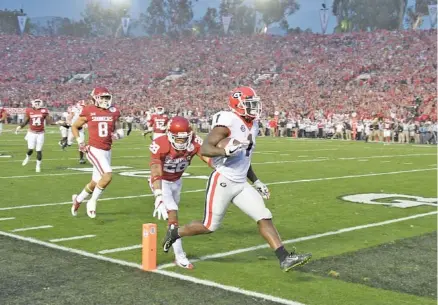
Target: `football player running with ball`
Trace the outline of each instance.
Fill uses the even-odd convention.
[[[151,153],[151,178],[149,181],[150,186],[155,196],[155,208],[153,216],[159,218],[168,219],[168,226],[178,226],[178,209],[182,185],[182,176],[184,172],[190,164],[195,154],[208,164],[210,163],[210,158],[201,156],[200,153],[202,142],[201,138],[193,134],[189,121],[183,117],[178,116],[173,118],[169,121],[166,133],[168,135],[159,137],[152,142],[149,148]],[[187,258],[183,250],[180,238],[172,244],[175,256],[175,263],[182,268],[192,269],[194,267]]]
[[[163,243],[163,249],[166,253],[176,241],[183,237],[211,233],[219,228],[230,202],[234,203],[236,206],[256,222],[260,233],[274,251],[279,261],[281,270],[288,271],[297,266],[303,265],[311,259],[312,254],[299,254],[294,252],[290,253],[286,250],[272,221],[272,214],[266,207],[263,199],[269,199],[270,193],[266,185],[258,179],[251,166],[251,158],[255,145],[255,139],[258,134],[258,118],[261,112],[261,104],[260,99],[251,87],[240,87],[233,90],[229,98],[229,106],[232,111],[221,111],[213,116],[212,130],[208,135],[201,148],[201,155],[212,158],[215,170],[211,175],[207,185],[204,217],[203,221],[195,221],[181,227],[170,225]],[[248,183],[247,178],[251,181],[255,188]]]
[[[111,158],[111,153],[112,141],[123,138],[124,134],[120,119],[121,113],[116,107],[112,106],[112,95],[106,88],[98,87],[92,91],[91,96],[93,104],[82,107],[79,117],[71,127],[73,135],[76,139],[78,143],[80,151],[86,153],[87,158],[93,166],[92,180],[88,183],[79,195],[72,195],[73,204],[71,210],[72,215],[76,216],[81,203],[92,193],[91,199],[87,201],[87,215],[91,218],[95,218],[97,201],[104,190],[110,183],[112,179]],[[86,124],[88,125],[89,137],[88,145],[85,144],[83,137],[80,136],[80,129]]]

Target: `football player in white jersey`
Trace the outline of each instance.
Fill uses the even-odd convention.
[[[57,143],[61,146],[62,150],[65,150],[65,148],[67,145],[68,131],[70,127],[70,126],[67,122],[67,121],[69,114],[69,110],[65,111],[67,112],[63,112],[60,120],[55,123],[59,126],[60,126],[61,140]]]
[[[78,119],[83,107],[87,104],[85,100],[80,100],[76,105],[72,107],[71,112],[69,116],[70,125],[72,126]],[[68,145],[71,146],[73,142],[74,138],[71,128],[69,129],[68,140]],[[86,162],[84,158],[84,152],[83,152],[79,150],[79,163],[81,164],[85,164]],[[79,131],[79,135],[83,142],[85,139],[84,128],[82,127]]]
[[[272,214],[266,207],[263,199],[269,199],[270,193],[266,185],[258,179],[251,166],[251,158],[255,145],[255,139],[258,133],[258,121],[261,111],[261,102],[255,91],[249,87],[240,87],[233,90],[229,98],[230,111],[221,111],[213,116],[212,128],[201,148],[201,155],[212,158],[215,170],[211,175],[207,185],[204,217],[203,221],[194,221],[182,227],[170,225],[163,243],[163,250],[167,252],[175,241],[182,237],[211,233],[219,228],[230,202],[234,204],[257,223],[259,232],[275,252],[282,270],[287,271],[310,260],[312,254],[303,254],[291,253],[286,250],[272,221]],[[227,145],[223,148],[216,147],[224,138],[231,138]],[[248,183],[248,179],[252,182],[255,188]]]

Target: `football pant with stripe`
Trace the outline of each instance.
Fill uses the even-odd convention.
[[[257,222],[263,219],[271,219],[272,215],[269,209],[265,205],[264,201],[260,194],[247,182],[235,182],[230,180],[216,171],[214,171],[208,180],[203,224],[208,230],[213,231],[217,230],[220,225],[228,207],[231,202],[247,215]]]

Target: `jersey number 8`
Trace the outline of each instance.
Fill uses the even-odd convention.
[[[99,122],[98,125],[98,133],[99,137],[107,137],[108,135],[108,123],[106,122]]]
[[[181,163],[175,164],[172,163],[164,164],[163,168],[165,172],[172,173],[177,173],[182,172],[188,167],[189,163],[189,162],[186,161],[182,161]]]

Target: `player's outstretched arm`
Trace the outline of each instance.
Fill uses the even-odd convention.
[[[26,113],[25,118],[23,123],[18,126],[17,127],[15,133],[16,134],[18,134],[19,130],[26,126],[29,123],[30,119],[30,115],[29,117],[28,113]]]
[[[250,166],[247,173],[247,178],[253,183],[257,181],[258,179],[252,168],[252,165],[250,165]]]
[[[226,153],[224,148],[215,147],[220,141],[228,137],[229,133],[229,129],[225,127],[217,126],[212,129],[212,130],[207,136],[201,147],[201,155],[207,157],[211,157],[226,156]]]
[[[267,186],[258,179],[252,168],[252,165],[250,165],[250,166],[247,173],[247,178],[252,182],[256,189],[264,199],[269,199],[270,197],[270,192]]]
[[[73,135],[77,140],[80,145],[82,143],[79,143],[80,139],[79,129],[88,122],[85,116],[80,116],[71,127],[72,133]]]

